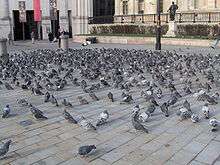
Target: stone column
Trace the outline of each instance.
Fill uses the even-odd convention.
[[[7,38],[8,34],[9,34],[11,29],[10,26],[9,11],[9,0],[1,0],[0,3],[1,1],[0,5],[1,3],[0,12],[0,19],[1,25],[0,36],[3,37]]]
[[[79,34],[85,34],[89,33],[88,26],[88,17],[92,17],[93,15],[93,0],[73,0],[73,6],[72,10],[76,10],[77,11],[73,13],[73,36]],[[75,3],[75,7],[74,5]]]
[[[9,56],[7,50],[7,39],[5,38],[1,38],[0,41],[0,61],[4,62],[2,63],[7,63],[9,59]]]
[[[1,0],[0,16],[1,19],[5,19],[8,20],[9,18],[9,0]]]

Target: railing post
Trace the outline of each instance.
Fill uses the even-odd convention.
[[[154,13],[153,17],[154,15],[153,20],[155,24],[156,22],[156,15]]]
[[[182,21],[182,13],[179,13],[179,23],[183,22]]]
[[[194,13],[193,18],[193,23],[197,22],[196,21],[196,13]]]
[[[170,22],[169,21],[169,14],[167,12],[166,17],[166,23]]]
[[[207,22],[211,23],[211,13],[209,11],[208,15],[209,13],[209,21]]]

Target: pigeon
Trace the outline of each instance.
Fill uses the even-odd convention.
[[[49,119],[45,116],[44,116],[42,111],[41,111],[37,108],[31,105],[29,106],[31,106],[30,110],[35,118],[41,120]]]
[[[127,103],[131,103],[129,102],[133,101],[133,99],[131,95],[127,94],[123,97],[122,102]]]
[[[113,102],[114,102],[114,100],[113,95],[110,91],[107,96],[110,101]]]
[[[17,103],[22,106],[28,106],[30,104],[24,99],[17,99]]]
[[[109,118],[109,114],[107,110],[104,111],[99,115],[98,120],[96,124],[96,126],[100,126],[106,123]]]
[[[56,106],[59,106],[57,99],[52,95],[51,94],[50,101],[51,103]]]
[[[85,145],[87,146],[83,146],[79,147],[78,152],[79,155],[82,156],[86,156],[92,152],[92,151],[96,149],[96,146],[94,145]]]
[[[178,99],[176,96],[172,96],[170,100],[168,102],[168,106],[171,106],[177,103]]]
[[[77,122],[70,114],[70,113],[65,110],[63,112],[63,117],[69,122],[75,124],[77,124]]]
[[[168,113],[169,109],[168,108],[169,106],[167,102],[164,102],[160,107],[161,110],[165,116],[165,117],[169,117],[169,111]]]
[[[180,113],[176,114],[180,116],[180,120],[182,120],[186,119],[191,118],[192,113],[190,112],[192,111],[189,111],[185,108],[180,108],[179,112]]]
[[[0,148],[0,157],[2,157],[6,155],[8,153],[10,145],[11,145],[12,141],[10,140],[8,140],[8,141],[1,145]]]
[[[44,101],[45,103],[50,101],[50,93],[48,92],[46,92],[44,96]]]
[[[147,107],[146,113],[147,112],[151,114],[155,112],[154,111],[156,110],[156,108],[155,104],[151,103],[150,102],[148,106]]]
[[[6,105],[5,109],[4,107],[3,110],[2,118],[8,118],[10,114],[11,110],[9,106],[10,105]]]
[[[212,97],[208,96],[206,99],[209,104],[214,105],[218,104],[218,102]]]
[[[72,107],[72,104],[65,99],[63,99],[62,104],[67,107]]]
[[[147,129],[140,123],[138,119],[139,117],[138,116],[138,112],[136,112],[132,118],[132,124],[135,129],[135,130],[142,131],[146,133],[148,133],[148,129]]]
[[[209,107],[207,103],[203,105],[205,106],[202,107],[202,111],[205,118],[205,119],[209,119],[210,116]]]
[[[149,119],[151,115],[148,111],[144,112],[143,112],[140,114],[138,120],[139,118],[139,121],[143,122],[147,122],[148,118]]]
[[[191,111],[191,107],[190,104],[186,99],[183,104],[183,107],[187,109],[189,111]]]
[[[85,129],[88,130],[96,130],[96,127],[92,125],[92,123],[87,120],[82,116],[79,121],[79,125]]]
[[[133,107],[132,114],[135,114],[140,112],[140,106],[138,105],[136,105]]]
[[[96,93],[89,93],[89,95],[92,99],[94,101],[99,101],[99,98],[94,94]]]
[[[211,120],[210,118],[209,124],[211,127],[211,131],[213,132],[217,131],[219,125],[219,121],[217,119],[213,118]]]
[[[14,90],[14,89],[9,83],[5,82],[5,84],[4,84],[6,89],[9,90]]]
[[[194,124],[195,123],[199,122],[199,116],[196,114],[192,114],[191,116],[191,120]]]
[[[89,102],[81,96],[78,96],[78,99],[81,105],[89,104]]]
[[[103,86],[109,87],[110,86],[106,80],[103,78],[105,77],[101,78],[100,77],[100,81]]]

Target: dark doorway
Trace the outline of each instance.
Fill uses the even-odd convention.
[[[59,28],[59,11],[57,11],[57,20],[51,20],[51,25],[52,33],[55,34],[56,38],[59,38],[58,32]],[[54,28],[54,26],[55,26],[55,27]]]
[[[35,32],[36,39],[38,37],[37,24],[34,20],[34,11],[32,10],[27,10],[26,12],[26,16],[27,22],[24,23],[25,40],[30,39],[31,39],[31,35],[30,35],[33,29]],[[13,31],[14,29],[14,40],[22,40],[23,38],[22,23],[19,22],[19,12],[18,10],[14,10],[13,12],[14,24]]]
[[[103,24],[106,23],[112,23],[114,19],[113,18],[115,11],[115,0],[93,0],[93,23]]]
[[[69,30],[69,38],[72,38],[72,21],[71,17],[72,19],[71,10],[69,10],[68,12],[68,16]]]

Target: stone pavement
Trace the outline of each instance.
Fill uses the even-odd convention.
[[[69,85],[62,91],[57,91],[53,93],[59,102],[65,97],[73,104],[73,108],[68,108],[68,111],[76,118],[83,115],[95,124],[97,119],[97,115],[104,110],[108,110],[110,114],[109,122],[101,127],[95,132],[87,131],[77,125],[73,125],[65,121],[61,114],[64,108],[63,106],[55,107],[49,103],[43,103],[43,96],[34,96],[29,92],[16,88],[12,91],[8,91],[2,86],[0,90],[0,106],[10,103],[14,116],[8,119],[0,119],[0,140],[12,139],[13,143],[6,158],[0,160],[0,164],[11,165],[54,165],[58,164],[63,165],[126,165],[160,165],[164,164],[169,165],[205,165],[209,164],[220,165],[220,131],[214,133],[210,131],[207,120],[202,120],[201,122],[194,124],[190,120],[180,121],[174,112],[178,107],[171,108],[172,114],[169,118],[164,118],[159,109],[157,109],[150,122],[145,123],[149,130],[149,134],[137,132],[132,128],[130,115],[133,105],[127,104],[120,104],[120,100],[121,90],[116,89],[106,88],[96,93],[100,100],[95,102],[90,99],[88,95],[83,92],[80,87],[76,87]],[[43,111],[49,119],[41,122],[34,119],[28,109],[20,106],[15,102],[19,98],[24,98]],[[87,144],[94,144],[98,147],[95,152],[86,158],[82,158],[77,155],[78,147]],[[140,95],[140,89],[132,89],[132,95],[135,101],[140,104],[141,108],[147,107]],[[187,98],[191,102],[193,111],[197,112],[201,111],[201,103],[196,101],[196,98]],[[78,105],[77,96],[83,96],[90,101],[89,105]],[[116,102],[110,103],[105,99],[108,91],[112,92],[116,98]],[[219,105],[211,107],[212,113],[216,118],[220,119]],[[95,45],[99,47],[104,45]],[[113,47],[116,45],[107,45]]]

